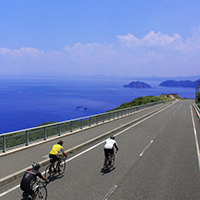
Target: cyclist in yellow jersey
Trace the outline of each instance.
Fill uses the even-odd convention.
[[[60,140],[56,143],[58,144],[53,145],[53,146],[50,152],[49,153],[50,162],[54,164],[57,160],[58,162],[58,172],[60,172],[60,157],[63,156],[67,157],[69,155],[65,154],[65,153],[64,149],[62,145],[63,145],[63,141],[61,140]],[[53,170],[56,171],[56,169]]]

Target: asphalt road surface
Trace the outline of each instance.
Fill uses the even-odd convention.
[[[200,181],[199,148],[199,132],[200,122],[195,113],[190,100],[178,101],[147,117],[121,131],[116,134],[116,139],[120,149],[116,155],[115,169],[104,171],[102,169],[104,158],[103,148],[105,139],[89,147],[84,149],[69,157],[66,170],[64,176],[58,176],[48,184],[48,199],[51,200],[77,200],[116,200],[120,199],[127,200],[133,199],[172,200],[183,200],[200,199]],[[22,193],[19,187],[20,179],[0,188],[0,200],[20,199]]]

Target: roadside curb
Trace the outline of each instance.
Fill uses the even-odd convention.
[[[126,128],[151,115],[164,108],[165,106],[166,108],[168,104],[165,104],[164,106],[153,111],[136,119],[121,126],[105,133],[90,140],[88,140],[88,141],[78,145],[65,151],[65,153],[69,154],[70,153],[90,144],[104,137],[109,136],[118,132]],[[0,187],[13,181],[23,176],[23,175],[28,168],[32,168],[30,167],[32,166],[28,167],[12,174],[0,179]],[[40,162],[41,167],[42,166],[45,166],[49,164],[49,159],[46,159]]]

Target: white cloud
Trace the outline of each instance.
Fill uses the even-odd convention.
[[[44,55],[44,52],[42,51],[37,50],[39,49],[33,48],[29,48],[31,47],[25,48],[27,47],[23,47],[20,49],[16,49],[12,51],[12,50],[4,48],[0,48],[0,54],[7,56],[9,56],[13,58],[26,57],[34,58],[38,58],[38,56]]]
[[[13,52],[9,49],[3,48],[0,48],[0,54],[2,55],[11,54]]]
[[[171,37],[165,34],[162,34],[159,32],[155,34],[154,31],[151,31],[150,33],[143,38],[143,44],[146,46],[162,46],[171,44],[176,40],[180,40],[181,38],[178,34],[174,34],[174,35],[175,36]]]
[[[173,45],[178,42],[179,45],[181,45],[181,38],[178,34],[174,34],[174,36],[172,37],[165,34],[161,34],[160,32],[156,33],[153,31],[152,31],[149,33],[141,39],[136,38],[134,35],[130,34],[128,34],[124,36],[117,36],[119,40],[124,46],[128,47],[135,48],[139,46],[149,47],[154,46],[154,47],[165,46]]]
[[[111,45],[101,44],[97,43],[87,44],[78,43],[73,46],[74,47],[65,46],[64,48],[65,52],[68,56],[69,59],[74,60],[78,60],[93,61],[97,61],[99,62],[104,61],[111,58],[111,57],[116,56],[116,52],[113,51],[113,46]]]
[[[197,53],[198,54],[199,54],[200,48],[200,27],[198,27],[193,30],[193,34],[191,38],[188,38],[185,44],[184,43],[182,50],[181,48],[182,53],[189,55],[192,55]]]
[[[148,64],[147,63],[156,61],[156,62],[164,60],[166,60],[166,57],[160,54],[158,54],[154,52],[147,52],[149,53],[145,54],[144,55],[140,60],[141,64],[142,63]]]
[[[136,47],[142,45],[142,41],[141,40],[137,38],[133,35],[129,33],[127,35],[123,36],[117,36],[117,37],[122,44],[127,47]]]
[[[142,39],[136,38],[133,34],[129,34],[122,36],[117,36],[120,43],[111,44],[89,43],[86,44],[78,43],[72,46],[66,46],[60,51],[54,51],[46,53],[35,48],[31,48],[21,47],[23,48],[13,50],[4,48],[0,48],[0,65],[1,69],[0,74],[21,74],[42,73],[46,74],[48,72],[54,74],[58,73],[72,75],[78,74],[85,75],[99,74],[118,75],[150,76],[152,75],[169,76],[175,73],[178,75],[190,74],[198,73],[200,62],[199,56],[200,52],[200,28],[197,28],[191,37],[186,40],[184,43],[180,35],[176,34],[172,36],[152,31],[146,35]]]

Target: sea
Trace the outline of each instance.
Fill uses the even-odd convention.
[[[126,102],[130,102],[136,98],[149,95],[158,96],[162,94],[167,94],[176,93],[181,97],[193,99],[195,98],[195,89],[191,88],[176,88],[162,87],[158,86],[161,81],[143,81],[153,87],[140,89],[122,87],[125,85],[137,80],[124,78],[0,78],[0,134],[34,127],[42,124],[52,122],[60,122],[77,118],[103,113],[117,107]]]

